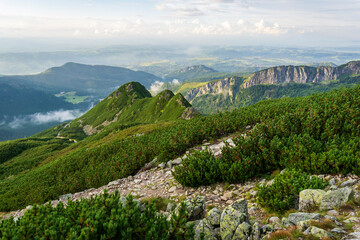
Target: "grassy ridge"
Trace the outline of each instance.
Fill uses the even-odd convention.
[[[275,133],[281,134],[302,133],[300,126],[307,126],[308,131],[328,139],[344,131],[349,141],[339,138],[328,147],[338,146],[330,156],[336,156],[343,147],[360,135],[360,111],[358,107],[360,103],[360,87],[350,89],[345,89],[303,98],[285,99],[279,99],[261,102],[252,106],[229,112],[201,117],[188,121],[177,121],[172,124],[157,127],[153,125],[147,134],[141,136],[125,137],[121,131],[112,133],[108,132],[102,139],[97,136],[90,137],[81,142],[64,149],[53,156],[44,160],[42,164],[28,172],[17,175],[0,181],[0,211],[7,211],[20,208],[32,203],[41,203],[65,193],[81,191],[88,188],[98,187],[118,178],[126,177],[135,173],[146,163],[157,157],[164,161],[175,157],[183,153],[189,148],[200,143],[205,139],[217,138],[238,131],[242,131],[246,126],[261,123],[258,131],[254,131],[252,141],[244,142],[246,148],[237,148],[236,152],[228,152],[228,156],[231,161],[225,163],[231,165],[238,154],[249,163],[254,162],[259,164],[248,168],[242,168],[241,161],[236,163],[232,168],[236,172],[231,174],[222,174],[230,181],[249,178],[285,163],[289,159],[300,159],[298,164],[307,169],[311,169],[315,166],[308,163],[301,153],[301,138],[283,143],[293,147],[279,153],[282,145],[273,152],[269,151],[262,151],[262,147],[272,146],[278,143],[271,140]],[[342,163],[334,167],[333,172],[351,172],[358,173],[359,169],[356,160],[349,154],[347,158],[341,158]],[[308,147],[316,147],[318,142],[309,142]],[[275,165],[268,164],[261,159],[270,159]],[[323,172],[329,169],[313,168],[318,172]],[[274,122],[274,127],[268,128],[267,124]],[[191,171],[188,176],[195,176],[196,171]],[[305,153],[311,153],[313,149],[309,148]],[[354,163],[350,166],[346,165],[347,161]],[[136,126],[132,129],[141,128],[146,126]],[[321,153],[322,147],[315,150]],[[349,151],[355,143],[349,145]],[[323,155],[325,161],[327,155]]]

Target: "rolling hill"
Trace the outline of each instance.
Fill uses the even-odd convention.
[[[84,95],[93,95],[105,97],[106,96],[115,89],[128,82],[134,81],[138,81],[146,87],[150,87],[151,83],[162,79],[160,78],[148,73],[140,71],[135,71],[125,68],[100,65],[88,65],[70,62],[60,66],[51,68],[43,72],[38,74],[18,76],[8,76],[7,79],[11,78],[15,81],[21,81],[39,90],[45,90],[54,94],[63,91],[74,91]],[[0,82],[4,81],[1,77]]]

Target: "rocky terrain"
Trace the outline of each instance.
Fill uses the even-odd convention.
[[[300,192],[297,211],[292,211],[282,216],[269,213],[260,207],[256,201],[258,185],[267,184],[272,184],[273,180],[263,178],[254,180],[241,184],[216,184],[205,187],[193,188],[181,186],[174,178],[171,173],[174,167],[181,164],[183,159],[194,150],[207,149],[213,152],[215,156],[220,156],[226,141],[230,146],[234,145],[231,136],[212,142],[205,142],[201,145],[191,149],[183,156],[165,163],[159,163],[156,159],[142,168],[136,175],[110,182],[106,185],[96,189],[89,189],[82,192],[60,196],[58,200],[51,201],[51,205],[56,206],[60,201],[66,204],[70,200],[74,201],[95,196],[101,194],[106,190],[110,192],[119,191],[122,196],[132,195],[141,200],[156,198],[168,199],[172,200],[162,214],[169,216],[177,210],[177,203],[182,201],[186,204],[190,222],[194,223],[195,239],[199,239],[202,234],[208,239],[284,239],[291,234],[299,233],[305,236],[311,236],[315,239],[360,239],[360,209],[357,203],[360,199],[360,182],[358,176],[352,175],[345,176],[339,175],[319,175],[318,177],[329,181],[329,186],[324,190],[316,190],[308,189]],[[27,209],[32,209],[32,205],[24,209],[8,214],[6,218],[13,216],[15,221],[22,216]],[[303,239],[301,236],[296,239]]]
[[[277,84],[293,82],[298,83],[315,83],[332,80],[338,79],[340,75],[349,74],[360,74],[360,61],[353,61],[338,67],[326,66],[315,67],[301,66],[279,66],[267,69],[253,73],[244,83],[242,87],[247,88],[259,84]]]
[[[233,97],[237,93],[241,83],[242,83],[242,78],[236,77],[230,77],[232,78],[227,78],[217,81],[210,82],[203,86],[189,90],[184,97],[189,101],[192,101],[194,98],[199,97],[203,95],[210,94],[222,94],[227,95]]]

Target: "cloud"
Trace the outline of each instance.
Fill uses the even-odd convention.
[[[17,129],[21,128],[26,125],[40,125],[52,122],[63,122],[72,120],[82,115],[87,111],[75,110],[60,110],[56,111],[52,111],[45,113],[35,113],[30,115],[14,117],[12,121],[8,123],[8,126],[13,129]]]
[[[155,81],[150,87],[150,91],[152,95],[155,95],[165,89],[163,88],[165,83],[160,81]]]
[[[264,20],[260,20],[260,21],[255,23],[254,25],[256,28],[255,27],[255,32],[259,33],[268,34],[277,35],[282,33],[286,33],[288,31],[284,29],[281,29],[278,23],[274,23],[273,26],[268,26],[270,25],[266,24]]]
[[[156,81],[150,86],[150,90],[149,90],[153,96],[166,89],[173,90],[173,88],[180,84],[181,84],[179,80],[178,79],[174,79],[170,82],[165,82],[167,83],[160,81]]]

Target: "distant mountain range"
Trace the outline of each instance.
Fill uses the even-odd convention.
[[[204,114],[214,113],[217,111],[223,111],[227,109],[232,109],[250,105],[262,100],[285,97],[289,97],[304,96],[319,92],[328,91],[335,88],[345,87],[349,87],[360,84],[360,61],[353,61],[337,67],[327,66],[314,67],[302,66],[280,66],[271,68],[256,72],[247,77],[229,77],[209,82],[197,83],[198,86],[191,88],[192,83],[186,83],[179,89],[186,89],[186,91],[181,91],[187,100],[197,109]]]
[[[201,77],[205,75],[207,75],[211,73],[216,73],[217,71],[211,68],[207,67],[203,65],[193,65],[195,66],[191,66],[178,70],[166,75],[165,77],[170,80],[175,79],[182,81],[184,81],[190,79]]]

